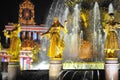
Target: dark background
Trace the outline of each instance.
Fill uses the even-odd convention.
[[[5,25],[7,25],[9,23],[18,23],[19,9],[19,4],[23,2],[25,0],[4,0],[0,1],[0,32],[1,42],[3,45],[5,41],[4,38],[5,38],[2,31],[4,29]],[[29,0],[34,4],[35,8],[35,20],[36,24],[40,25],[38,24],[44,24],[45,22],[45,20],[47,16],[51,5],[53,1],[54,0]]]
[[[17,23],[18,22],[19,8],[19,4],[23,2],[25,0],[4,0],[0,2],[0,25],[1,25],[4,24],[2,25],[9,23],[7,22],[12,22]],[[48,12],[53,0],[30,0],[35,6],[35,20],[36,24],[40,24],[45,22],[45,19],[48,13]]]

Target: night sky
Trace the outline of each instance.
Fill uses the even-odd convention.
[[[0,3],[0,35],[2,38],[2,41],[4,41],[3,37],[2,37],[3,35],[2,30],[4,29],[5,25],[11,22],[14,23],[18,23],[19,9],[19,4],[23,2],[25,0],[2,0]],[[45,20],[48,14],[48,12],[53,0],[30,0],[35,6],[35,20],[36,24],[44,24],[45,22]]]

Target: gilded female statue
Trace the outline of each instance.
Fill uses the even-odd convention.
[[[8,31],[4,30],[4,35],[9,38],[10,38],[10,46],[7,52],[7,53],[11,55],[11,60],[18,60],[19,59],[19,55],[21,46],[21,41],[18,36],[19,32],[21,31],[20,24],[15,24],[13,29],[11,31],[9,35]]]
[[[115,52],[115,51],[120,49],[119,48],[118,44],[119,46],[118,41],[118,37],[116,29],[120,27],[120,24],[114,21],[114,15],[115,14],[111,13],[109,15],[109,20],[106,25],[105,24],[104,30],[106,33],[106,38],[104,47],[106,54],[106,58],[112,58],[116,57]]]
[[[48,39],[49,37],[50,43],[49,50],[48,51],[48,55],[50,58],[51,59],[55,59],[59,58],[62,59],[62,55],[64,48],[64,39],[63,41],[64,35],[63,35],[61,39],[60,31],[63,31],[64,34],[68,33],[67,32],[67,28],[66,27],[67,21],[65,21],[64,26],[60,23],[57,17],[54,17],[53,22],[53,23],[47,32],[43,33],[41,36],[41,37],[45,35]]]

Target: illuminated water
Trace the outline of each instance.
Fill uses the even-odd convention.
[[[94,6],[93,13],[93,52],[95,56],[94,56],[96,61],[103,60],[104,58],[104,49],[103,51],[104,46],[102,34],[102,28],[100,14],[99,6],[97,2],[96,1]],[[99,56],[99,57],[98,58],[98,56]]]
[[[48,17],[46,19],[46,26],[49,27],[51,26],[53,19],[54,16],[58,17],[60,22],[63,24],[66,19],[68,22],[67,26],[68,32],[65,36],[64,38],[65,42],[65,47],[63,55],[63,59],[64,63],[70,62],[69,61],[74,63],[75,62],[99,62],[104,61],[104,36],[102,34],[101,18],[100,13],[99,6],[97,2],[95,2],[93,9],[90,11],[88,11],[88,14],[90,14],[90,18],[88,22],[87,23],[89,24],[87,29],[92,36],[90,38],[91,41],[87,41],[87,43],[90,43],[92,44],[93,48],[89,48],[92,47],[88,44],[87,44],[87,48],[81,48],[85,40],[84,39],[84,29],[82,29],[83,26],[81,25],[82,21],[80,15],[82,11],[81,4],[82,3],[77,4],[72,8],[67,7],[63,4],[67,1],[65,0],[54,0],[49,11]],[[42,42],[40,54],[40,64],[38,65],[42,65],[41,63],[48,64],[49,64],[49,58],[47,56],[47,52],[49,45],[49,39],[48,41],[45,37],[44,39],[41,39],[41,44]],[[89,51],[89,49],[93,50],[92,51],[92,55]],[[81,55],[84,56],[89,56],[87,57],[82,57],[81,59]],[[87,35],[86,37],[88,37]],[[87,50],[88,48],[88,52]],[[84,52],[81,52],[82,51]],[[86,55],[83,55],[84,54]]]

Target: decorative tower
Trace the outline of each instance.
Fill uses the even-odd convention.
[[[20,9],[19,10],[19,23],[25,25],[34,25],[35,24],[34,19],[34,6],[30,0],[26,0],[21,4],[19,5]]]

